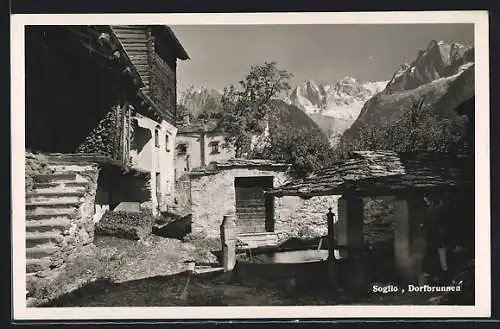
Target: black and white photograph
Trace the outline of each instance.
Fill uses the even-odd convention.
[[[355,13],[203,15],[123,15],[58,15],[13,17],[13,98],[12,107],[13,149],[13,241],[15,312],[28,319],[43,318],[205,318],[417,316],[489,316],[489,131],[487,13],[465,12],[383,13],[359,16]]]

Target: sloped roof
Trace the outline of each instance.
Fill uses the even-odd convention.
[[[190,58],[186,51],[178,39],[173,31],[169,26],[165,25],[156,25],[154,26],[153,27],[153,33],[157,33],[164,37],[168,38],[168,39],[172,40],[175,46],[175,55],[178,59],[185,60],[190,59]]]
[[[194,120],[188,124],[184,124],[178,125],[178,134],[200,133],[203,132],[209,133],[213,133],[217,132],[218,124],[218,122],[213,120],[205,121],[198,120]]]
[[[258,159],[253,159],[233,158],[228,160],[220,161],[214,161],[208,164],[208,166],[195,168],[188,175],[206,175],[219,173],[223,170],[233,169],[238,168],[256,168],[273,170],[280,171],[285,171],[291,166],[288,164],[275,162],[270,160]]]
[[[458,186],[473,185],[474,179],[474,161],[470,157],[453,155],[444,153],[423,152],[413,153],[408,152],[400,153],[389,151],[359,151],[350,153],[351,158],[334,164],[315,173],[304,179],[296,179],[280,187],[273,189],[267,192],[279,197],[289,195],[308,197],[323,195],[339,195],[347,192],[356,193],[364,193],[374,195],[378,193],[395,193],[399,191],[411,189],[424,189],[453,188]]]

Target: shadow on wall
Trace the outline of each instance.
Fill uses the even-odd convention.
[[[150,192],[148,186],[149,178],[149,174],[137,174],[137,175],[130,173],[123,174],[119,168],[114,166],[109,165],[102,168],[99,174],[95,205],[109,205],[111,211],[122,202],[137,202],[142,203],[150,200]]]
[[[181,239],[190,233],[191,233],[192,215],[190,214],[180,214],[169,212],[163,212],[153,227],[152,233],[164,237],[177,239]]]
[[[134,129],[135,133],[133,141],[134,147],[136,148],[137,152],[138,153],[142,152],[143,149],[147,143],[151,140],[152,136],[151,132],[149,129],[138,126],[136,121],[134,121]]]
[[[35,151],[67,153],[73,153],[89,134],[103,119],[113,106],[119,103],[118,94],[109,91],[118,88],[116,77],[107,70],[103,70],[95,61],[87,60],[79,60],[74,56],[68,56],[68,52],[73,53],[75,44],[73,39],[68,39],[60,27],[36,26],[26,26],[26,146]]]

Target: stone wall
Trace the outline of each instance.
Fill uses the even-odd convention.
[[[174,203],[177,208],[182,211],[191,212],[191,183],[189,178],[186,174],[177,180],[175,184],[174,199]]]
[[[62,181],[58,187],[42,187],[38,184],[27,198],[27,224],[26,228],[27,256],[27,273],[35,273],[46,276],[60,268],[70,254],[93,242],[94,234],[94,224],[95,202],[99,169],[95,164],[71,165],[72,170],[77,172],[74,179],[67,181]],[[50,164],[50,168],[56,168],[56,175],[64,174],[68,169],[61,169],[61,165]],[[52,219],[45,219],[53,214],[53,206],[59,207],[63,214],[59,215],[53,215]],[[52,196],[46,192],[57,191],[57,195]],[[78,197],[71,196],[78,193]],[[55,183],[57,178],[52,178]]]
[[[202,236],[208,238],[219,238],[220,232],[220,225],[224,215],[235,213],[235,192],[234,181],[235,177],[274,176],[274,186],[278,186],[284,183],[287,177],[284,172],[276,171],[242,168],[231,169],[223,170],[215,174],[199,175],[191,175],[191,182],[192,216],[192,232],[193,236]],[[275,198],[275,216],[276,224],[279,226],[280,203]]]
[[[191,177],[192,215],[193,213],[192,228],[193,235],[205,235],[212,238],[220,236],[220,227],[224,214],[235,213],[235,199],[234,178],[248,176],[274,176],[274,185],[277,186],[285,181],[287,177],[283,172],[265,171],[253,169],[232,169],[223,171],[217,174]],[[274,199],[275,211],[275,232],[284,233],[284,237],[314,238],[327,235],[326,214],[331,206],[333,211],[337,213],[337,202],[340,196],[321,196],[304,199],[294,196],[287,196]]]
[[[327,229],[326,214],[330,206],[333,212],[337,214],[337,204],[340,196],[319,196],[308,199],[304,199],[294,196],[286,196],[281,198],[277,198],[276,202],[279,206],[278,218],[276,218],[276,230],[287,233],[289,237],[310,238],[325,236],[327,235]]]
[[[66,246],[70,249],[78,248],[93,242],[94,236],[94,224],[93,217],[95,209],[95,201],[97,189],[97,184],[99,173],[97,166],[95,169],[81,174],[88,182],[87,188],[83,197],[83,201],[80,206],[76,215],[72,218],[70,218],[71,225],[68,231],[69,235],[67,235],[65,240],[63,240],[63,248],[66,241]]]
[[[120,123],[118,119],[118,108],[115,107],[109,110],[94,128],[90,131],[76,151],[78,153],[92,153],[104,155],[114,158],[115,152],[115,147],[117,135],[119,134],[119,127]]]

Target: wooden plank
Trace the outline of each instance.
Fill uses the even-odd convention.
[[[126,49],[129,56],[133,56],[142,55],[147,56],[144,54],[147,54],[147,48],[145,47],[123,47]]]
[[[126,39],[128,40],[123,40],[122,44],[129,46],[140,46],[147,45],[147,39],[142,40],[134,39]]]
[[[261,215],[263,214],[255,214],[252,216],[253,215],[243,214],[236,214],[237,218],[240,222],[244,223],[244,222],[248,223],[252,223],[256,222],[258,223],[260,222],[265,223],[264,216]]]
[[[133,31],[142,30],[142,32],[145,28],[145,26],[131,25],[114,25],[111,27],[115,30],[126,30]]]
[[[140,31],[131,31],[115,30],[115,34],[121,39],[128,40],[140,41],[141,40],[147,40],[147,37],[145,33]]]
[[[259,218],[262,220],[266,219],[265,218],[265,215],[261,213],[238,213],[237,216],[239,219],[243,220]]]
[[[132,47],[124,46],[124,48],[127,52],[128,55],[131,56],[142,54],[147,54],[148,50],[147,47]]]
[[[236,200],[236,203],[247,204],[261,204],[265,203],[265,197],[263,196],[259,196],[261,197],[254,198],[250,198],[240,199]]]
[[[264,221],[265,217],[265,213],[263,212],[241,212],[243,213],[237,212],[237,214],[236,215],[243,220],[250,219],[260,219]]]
[[[134,43],[122,42],[124,48],[129,50],[132,51],[142,51],[147,50],[147,42],[145,41],[141,43]]]
[[[239,233],[256,233],[265,232],[265,227],[262,225],[255,225],[251,226],[238,226],[237,229]]]
[[[136,64],[138,65],[134,65],[138,71],[149,71],[149,66],[146,64]]]
[[[261,190],[257,192],[237,190],[236,192],[237,200],[257,199],[262,199],[263,201],[265,196],[263,190]]]
[[[259,214],[263,216],[264,219],[265,217],[265,207],[258,207],[252,208],[254,207],[241,208],[237,207],[236,209],[236,213],[239,214]]]
[[[148,56],[143,54],[138,55],[136,54],[129,54],[130,59],[134,61],[145,61],[143,62],[149,63]]]

